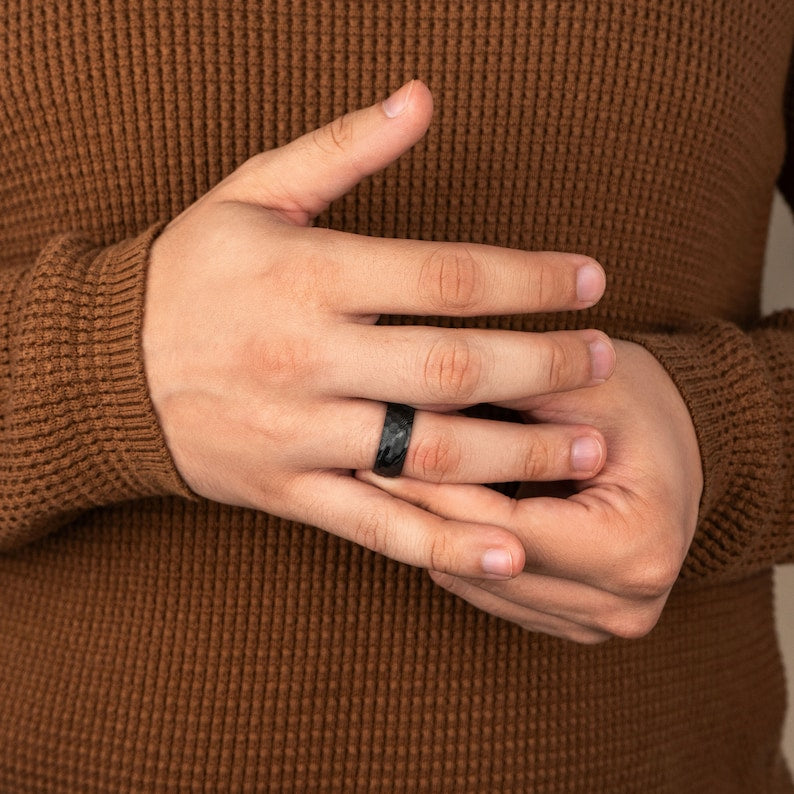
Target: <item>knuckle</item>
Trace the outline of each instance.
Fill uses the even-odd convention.
[[[547,337],[548,346],[546,352],[544,371],[546,385],[550,392],[560,391],[568,387],[571,383],[574,366],[573,356],[568,346],[558,339],[551,337]]]
[[[369,512],[362,512],[356,517],[353,530],[353,538],[354,542],[366,548],[382,554],[384,550],[388,545],[388,527],[384,525],[383,516],[377,513]]]
[[[335,155],[347,151],[353,139],[354,131],[354,126],[349,116],[345,115],[335,119],[321,128],[314,130],[312,134],[312,141],[316,147],[325,153]]]
[[[534,296],[533,302],[539,311],[558,306],[563,296],[563,285],[561,284],[560,273],[558,269],[545,262],[541,262],[529,270],[529,286],[530,294]]]
[[[666,595],[673,586],[679,574],[681,561],[668,543],[664,543],[660,538],[666,536],[655,533],[651,525],[641,536],[636,536],[633,543],[627,543],[619,569],[623,572],[621,587],[622,592],[626,597],[639,600],[657,599]]]
[[[260,195],[263,182],[271,186],[280,182],[279,175],[279,170],[276,166],[280,154],[278,148],[256,153],[242,163],[211,190],[217,199],[239,200],[248,201],[251,195]]]
[[[325,309],[333,306],[338,297],[342,280],[341,276],[343,256],[339,251],[339,245],[335,236],[322,229],[312,229],[311,236],[296,235],[292,230],[289,241],[289,260],[285,257],[276,261],[279,267],[272,267],[267,270],[268,287],[274,294],[278,293],[288,299],[293,306],[302,306],[308,309]]]
[[[522,464],[521,481],[528,482],[544,479],[548,473],[551,467],[551,456],[548,447],[540,441],[537,441],[529,445],[523,458]]]
[[[440,481],[444,480],[447,473],[456,471],[460,466],[462,454],[459,445],[448,435],[432,433],[418,439],[409,447],[408,456],[408,461],[409,468],[413,475],[427,480]]]
[[[273,384],[295,383],[302,380],[307,371],[312,368],[309,358],[309,352],[298,342],[294,340],[275,340],[263,341],[257,339],[249,341],[243,345],[242,360],[242,366],[248,371],[254,372],[264,383]]]
[[[242,179],[246,180],[254,178],[259,175],[272,164],[276,150],[267,150],[255,153],[243,162],[219,184],[224,185],[237,180]]]
[[[277,158],[278,149],[271,149],[256,153],[250,157],[238,168],[238,172],[245,170],[252,175],[261,175],[262,171],[272,165],[273,161]]]
[[[465,246],[441,246],[426,259],[420,271],[419,294],[436,310],[441,312],[465,310],[481,300],[484,292],[484,282],[479,263]]]
[[[431,400],[447,403],[467,403],[474,394],[479,383],[483,368],[483,358],[481,353],[464,334],[446,335],[432,346],[425,360],[423,378]]]
[[[440,531],[433,534],[430,539],[428,552],[429,568],[443,574],[449,574],[453,575],[457,573],[455,556],[451,540],[446,532]]]
[[[643,512],[621,517],[621,521],[612,521],[612,539],[604,560],[605,570],[609,571],[609,590],[626,599],[640,601],[654,600],[667,595],[678,577],[683,558],[671,542],[672,534],[665,524]]]
[[[639,598],[658,598],[669,592],[676,580],[679,572],[679,567],[667,556],[655,555],[634,566],[634,574],[628,583],[630,592]]]
[[[639,639],[648,635],[656,625],[661,613],[660,609],[653,607],[639,610],[626,610],[612,616],[603,627],[610,635],[624,639]]]

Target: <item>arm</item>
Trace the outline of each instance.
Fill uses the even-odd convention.
[[[312,218],[368,174],[386,166],[423,136],[433,106],[428,90],[418,82],[405,87],[393,101],[357,111],[282,148],[253,157],[167,225],[103,253],[72,240],[60,241],[6,293],[8,348],[3,446],[8,462],[0,543],[5,549],[43,534],[81,510],[141,496],[169,493],[192,494],[308,522],[405,562],[505,578],[523,565],[523,548],[504,528],[444,521],[352,478],[349,472],[374,461],[387,400],[429,409],[418,411],[405,472],[430,479],[481,481],[512,479],[530,472],[542,478],[588,477],[602,464],[603,439],[589,427],[523,427],[438,414],[439,409],[598,382],[609,376],[615,360],[610,342],[597,331],[539,334],[374,326],[379,313],[474,314],[585,308],[597,300],[605,287],[602,269],[588,257],[404,240],[379,240],[310,227]],[[582,437],[596,450],[583,461],[574,454]],[[522,451],[505,460],[504,448]],[[484,568],[497,557],[496,571]]]

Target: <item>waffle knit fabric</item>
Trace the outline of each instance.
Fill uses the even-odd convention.
[[[786,697],[773,624],[771,566],[794,559],[794,312],[760,317],[759,286],[769,209],[775,183],[794,201],[794,96],[788,76],[794,32],[791,0],[494,0],[364,0],[61,0],[7,0],[0,21],[0,294],[2,401],[0,428],[0,779],[1,792],[319,791],[446,792],[794,792],[778,747]],[[426,575],[312,528],[194,498],[175,471],[148,397],[141,359],[140,332],[148,248],[164,224],[252,154],[282,144],[352,108],[369,104],[414,75],[424,78],[435,94],[436,112],[427,138],[395,164],[331,206],[320,222],[357,233],[581,252],[595,256],[608,270],[608,293],[596,308],[580,314],[498,317],[465,321],[489,327],[542,330],[590,326],[641,342],[659,358],[684,395],[700,438],[706,483],[697,535],[660,623],[645,639],[586,647],[531,633],[475,610],[434,585]]]

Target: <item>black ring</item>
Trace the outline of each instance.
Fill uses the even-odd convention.
[[[409,406],[401,404],[388,403],[381,437],[373,471],[377,474],[387,477],[396,477],[401,474],[404,464],[410,439],[414,417],[415,409]]]

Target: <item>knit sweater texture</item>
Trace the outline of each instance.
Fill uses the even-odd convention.
[[[82,0],[7,0],[0,16],[0,647],[0,792],[321,792],[790,792],[794,789],[778,748],[786,696],[773,619],[771,567],[794,557],[794,311],[760,316],[759,289],[770,203],[776,184],[794,202],[794,79],[789,77],[794,29],[792,0],[411,0]],[[427,137],[400,160],[332,205],[318,223],[366,235],[479,242],[532,250],[577,251],[598,258],[609,275],[606,297],[588,312],[472,319],[391,318],[387,321],[533,330],[592,327],[644,344],[663,363],[690,408],[702,452],[705,486],[697,534],[659,624],[645,639],[584,646],[528,632],[477,610],[435,586],[425,574],[308,526],[199,499],[189,492],[172,463],[147,392],[140,341],[148,250],[165,224],[248,157],[291,140],[350,109],[370,104],[415,75],[429,83],[437,108]]]

